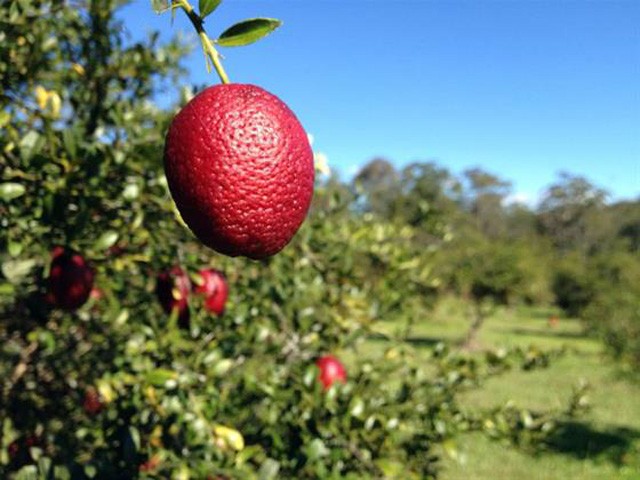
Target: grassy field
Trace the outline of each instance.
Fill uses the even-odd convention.
[[[579,321],[561,319],[555,327],[548,326],[549,309],[523,309],[514,310],[497,310],[486,322],[480,333],[479,344],[481,348],[535,345],[543,350],[566,346],[568,353],[552,362],[551,367],[530,372],[514,371],[487,380],[480,389],[470,391],[460,400],[467,407],[489,407],[510,401],[519,406],[535,410],[561,409],[566,405],[575,384],[582,380],[589,382],[590,412],[573,423],[565,425],[554,438],[553,445],[540,454],[528,454],[506,444],[491,440],[481,433],[464,434],[457,439],[458,459],[453,459],[442,452],[442,478],[446,480],[481,480],[516,479],[520,480],[613,479],[640,480],[640,383],[621,372],[620,367],[603,356],[600,343],[584,336]],[[413,329],[412,338],[416,344],[431,344],[439,340],[456,341],[462,337],[468,325],[460,301],[449,299],[440,304],[433,316]]]

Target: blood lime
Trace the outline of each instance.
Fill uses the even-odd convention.
[[[93,287],[94,277],[94,271],[80,254],[70,249],[58,246],[52,250],[52,259],[48,281],[48,298],[56,307],[70,311],[76,310],[86,302]]]
[[[329,389],[335,382],[345,383],[347,379],[347,374],[344,365],[335,356],[329,355],[325,355],[316,360],[316,366],[320,369],[319,380],[325,389]]]
[[[165,171],[172,196],[185,222],[202,243],[219,252],[231,256],[244,256],[255,259],[262,259],[277,253],[290,241],[304,220],[312,198],[314,178],[313,154],[305,131],[293,112],[277,97],[257,86],[240,84],[223,84],[207,88],[191,100],[174,118],[167,134],[164,155]]]
[[[201,282],[193,286],[194,293],[204,296],[204,305],[206,310],[219,316],[223,314],[224,312],[229,290],[225,276],[218,270],[208,268],[200,270],[199,274]]]
[[[180,266],[175,266],[170,269],[162,272],[157,277],[156,287],[155,292],[162,307],[166,313],[171,314],[174,309],[177,309],[178,317],[178,325],[182,328],[189,328],[190,314],[188,304],[188,299],[191,288],[191,283],[187,274]]]

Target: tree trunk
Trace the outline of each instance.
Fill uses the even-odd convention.
[[[480,301],[474,301],[473,303],[474,307],[473,318],[471,325],[461,345],[461,349],[466,350],[472,350],[476,347],[477,339],[478,334],[485,320],[485,316],[482,310],[482,306]]]

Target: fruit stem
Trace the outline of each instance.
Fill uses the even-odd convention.
[[[198,15],[190,4],[188,0],[179,0],[175,3],[185,12],[198,34],[201,41],[204,52],[211,60],[215,69],[223,84],[228,84],[230,81],[224,69],[220,60],[221,57],[219,53],[215,48],[205,31],[203,19]]]

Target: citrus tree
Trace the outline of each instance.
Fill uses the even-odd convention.
[[[182,79],[178,61],[187,49],[177,41],[160,44],[156,33],[143,42],[126,42],[114,13],[119,1],[90,1],[85,10],[61,1],[46,2],[22,0],[10,2],[0,13],[1,129],[0,232],[0,371],[2,376],[0,410],[0,476],[7,478],[426,478],[436,475],[436,445],[464,429],[483,428],[481,417],[462,412],[455,400],[456,391],[477,383],[483,370],[438,349],[428,375],[420,366],[414,351],[400,339],[388,338],[384,348],[371,352],[366,343],[377,320],[408,321],[428,315],[437,281],[419,233],[412,225],[358,212],[349,193],[334,179],[318,178],[309,217],[291,243],[278,255],[257,261],[219,256],[203,246],[183,224],[170,195],[162,164],[164,135],[175,111],[163,111],[154,104],[155,95]],[[181,2],[196,25],[221,2],[200,2],[200,15]],[[515,418],[505,429],[550,431],[548,421],[524,425]],[[190,99],[186,89],[181,104]]]

